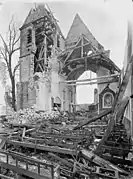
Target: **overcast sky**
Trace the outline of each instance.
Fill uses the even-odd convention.
[[[81,18],[98,41],[103,45],[105,49],[111,51],[111,58],[121,69],[123,65],[127,33],[127,19],[133,19],[133,5],[132,0],[83,0],[77,1],[79,0],[64,1],[66,0],[58,1],[50,1],[50,0],[46,3],[48,3],[51,10],[58,21],[62,31],[65,37],[66,37],[68,31],[72,23],[74,17],[77,12]],[[5,34],[8,25],[12,15],[13,13],[18,26],[20,27],[25,19],[29,11],[35,4],[30,1],[7,1],[0,6],[0,33]],[[84,98],[83,93],[88,93],[88,88],[90,91],[90,87],[82,88],[79,89],[82,91],[82,95],[79,97],[81,102],[88,102],[88,99],[92,100],[89,95]],[[45,3],[46,1],[40,1]]]

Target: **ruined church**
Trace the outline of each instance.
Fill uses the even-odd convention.
[[[110,58],[109,50],[105,50],[103,46],[97,41],[88,28],[84,23],[78,14],[75,15],[73,22],[69,31],[66,38],[64,37],[58,24],[56,20],[51,12],[49,8],[42,4],[32,9],[31,9],[20,30],[20,81],[17,85],[17,105],[18,109],[22,109],[30,107],[35,105],[39,110],[51,111],[54,107],[58,107],[63,111],[70,111],[76,110],[76,86],[78,79],[85,71],[89,70],[95,73],[97,77],[96,76],[97,89],[94,90],[94,105],[100,110],[111,107],[113,103],[115,94],[119,83],[119,74],[120,70],[113,62]],[[87,79],[91,83],[93,79]]]

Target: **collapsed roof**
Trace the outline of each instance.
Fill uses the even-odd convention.
[[[34,9],[31,9],[21,29],[31,24],[33,24],[39,20],[45,18],[46,16],[49,17],[51,22],[55,24],[56,28],[65,41],[65,48],[63,52],[58,55],[58,59],[62,61],[63,63],[63,67],[61,71],[62,74],[66,76],[71,76],[72,72],[74,75],[72,76],[76,76],[75,71],[81,75],[85,70],[90,70],[96,73],[98,66],[102,66],[108,69],[111,73],[120,72],[120,70],[115,64],[109,57],[109,51],[105,51],[104,47],[98,42],[84,23],[81,19],[79,15],[77,13],[76,15],[66,38],[67,39],[65,39],[57,22],[49,8],[45,6],[47,5],[41,4],[40,5]],[[77,71],[81,71],[81,74],[79,72]],[[85,63],[85,59],[87,59],[86,61]]]

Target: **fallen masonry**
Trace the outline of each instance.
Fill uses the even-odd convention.
[[[21,115],[21,119],[17,117],[11,120],[11,116],[2,121],[3,127],[3,132],[0,133],[1,143],[0,155],[1,173],[6,178],[33,178],[37,179],[44,178],[80,178],[112,178],[116,179],[120,178],[131,178],[133,171],[133,161],[127,157],[132,150],[132,145],[126,134],[126,131],[123,124],[119,123],[111,123],[106,120],[113,116],[112,109],[105,112],[105,111],[96,116],[84,121],[81,123],[75,121],[73,122],[69,120],[69,116],[65,116],[61,113],[53,112],[53,114],[42,115],[42,111],[41,113],[42,119],[35,118],[31,120],[26,119],[24,124],[21,120],[25,117]],[[104,135],[108,131],[110,131],[107,138],[102,145],[102,152],[98,150],[100,143],[103,139]],[[121,102],[119,109],[116,114],[119,118],[119,110],[124,108],[127,98]],[[116,143],[115,139],[119,139]],[[98,138],[101,136],[102,140]],[[65,120],[65,126],[63,123]],[[124,139],[122,142],[123,137],[124,135]]]

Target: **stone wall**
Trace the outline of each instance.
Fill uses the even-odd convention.
[[[100,84],[96,85],[98,86],[98,99],[99,109],[102,110],[103,108],[103,100],[105,93],[111,93],[113,96],[114,99],[115,95],[115,94],[118,89],[118,82],[113,82],[115,83],[106,84],[108,83],[104,84]],[[97,72],[97,77],[105,76],[110,75],[110,71],[108,69],[104,69],[106,68],[100,66]],[[102,82],[106,80],[104,79],[98,79],[98,82]]]

